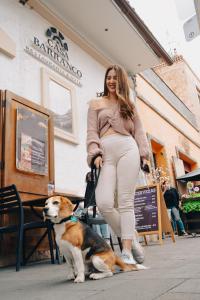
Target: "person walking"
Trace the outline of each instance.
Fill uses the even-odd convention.
[[[87,149],[88,155],[87,159],[89,167],[93,162],[97,168],[101,168],[100,174],[95,194],[97,206],[99,210],[116,235],[121,238],[123,247],[122,254],[122,258],[124,262],[129,264],[142,263],[144,259],[144,251],[137,239],[135,232],[135,225],[133,197],[140,167],[140,159],[142,164],[146,164],[149,157],[149,144],[135,105],[130,99],[130,90],[128,82],[128,77],[124,69],[117,65],[112,65],[106,69],[104,84],[104,90],[103,97],[90,101],[88,112],[87,137]],[[117,201],[117,209],[115,203],[115,197]]]
[[[179,202],[180,198],[176,188],[171,187],[169,183],[165,181],[164,181],[161,187],[166,205],[167,209],[168,209],[168,213],[174,232],[176,231],[176,224],[179,230],[180,234],[181,235],[187,235],[186,231],[185,230],[184,225],[181,219],[179,211]]]

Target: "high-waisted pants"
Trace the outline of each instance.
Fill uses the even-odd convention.
[[[97,206],[106,221],[110,226],[116,235],[122,239],[133,239],[134,237],[135,222],[134,209],[134,198],[135,188],[138,177],[140,166],[140,159],[138,147],[133,137],[119,134],[113,134],[101,138],[101,147],[103,150],[103,164],[95,193]]]

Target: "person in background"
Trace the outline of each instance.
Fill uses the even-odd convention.
[[[140,168],[140,159],[142,165],[146,164],[149,157],[149,145],[139,116],[135,105],[130,99],[130,89],[128,81],[128,77],[124,69],[117,65],[111,65],[106,71],[104,81],[104,90],[103,97],[90,101],[88,112],[87,139],[88,164],[91,166],[92,160],[97,168],[101,167],[101,171],[96,190],[96,202],[99,210],[108,224],[109,224],[116,236],[121,238],[123,248],[121,258],[125,263],[130,264],[141,263],[144,259],[144,252],[136,237],[135,230],[133,197]],[[117,196],[117,209],[115,205],[115,193]]]
[[[169,183],[170,182],[164,181],[162,184],[161,188],[163,192],[163,194],[167,209],[168,209],[168,213],[174,232],[176,231],[176,224],[179,230],[180,234],[181,235],[187,235],[186,231],[185,230],[184,225],[181,219],[179,211],[179,202],[180,198],[176,188],[171,187]]]

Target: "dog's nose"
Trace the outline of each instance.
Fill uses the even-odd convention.
[[[45,207],[43,210],[46,215],[48,211],[48,208]]]

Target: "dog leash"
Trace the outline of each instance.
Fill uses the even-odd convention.
[[[66,217],[62,219],[61,220],[59,223],[55,223],[57,224],[61,224],[70,220],[71,221],[75,223],[76,223],[78,219],[77,218],[76,216],[72,215],[67,217]]]
[[[99,175],[100,177],[101,168],[100,166],[97,170],[96,166],[92,166],[91,169],[91,181],[94,182],[94,186],[89,199],[87,202],[87,203],[82,212],[83,215],[86,214],[89,207],[90,206],[91,206],[93,198],[95,193],[96,187],[98,183]],[[97,175],[97,171],[98,169],[98,173]]]

